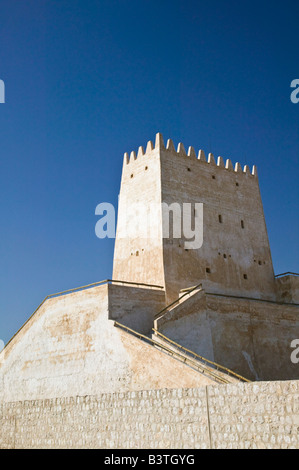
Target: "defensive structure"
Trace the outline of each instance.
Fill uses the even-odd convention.
[[[140,146],[137,154],[133,151],[125,154],[119,203],[119,214],[114,261],[113,278],[138,282],[157,283],[165,286],[168,303],[178,297],[180,290],[201,283],[205,289],[216,293],[240,295],[256,298],[272,300],[276,300],[274,272],[260,193],[256,165],[251,171],[247,165],[242,169],[238,162],[233,168],[231,160],[220,157],[215,161],[213,154],[209,153],[207,161],[203,150],[200,150],[197,158],[193,147],[189,147],[187,154],[183,144],[179,143],[176,151],[173,142],[169,139],[165,147],[162,134],[157,134],[155,145],[149,141],[145,151]],[[169,211],[177,217],[183,216],[183,204],[190,204],[194,223],[194,213],[196,204],[203,204],[203,242],[199,247],[190,249],[183,230],[176,236],[163,237],[163,229],[168,223]],[[133,220],[140,215],[134,209],[137,203],[142,203],[142,208],[155,209],[155,216],[151,217],[151,233],[144,236],[145,219]],[[135,228],[130,237],[122,237],[123,229],[131,225]],[[169,207],[170,211],[161,209],[163,203]],[[153,229],[152,224],[158,225]]]
[[[176,149],[170,139],[164,146],[162,134],[158,133],[154,144],[150,141],[147,146],[124,156],[112,279],[48,296],[0,353],[0,417],[3,425],[0,434],[0,447],[64,447],[132,447],[229,447],[224,428],[232,415],[231,432],[237,447],[256,446],[256,433],[265,433],[273,422],[272,442],[258,438],[259,446],[281,447],[298,446],[298,408],[295,403],[299,376],[298,363],[291,359],[291,342],[299,336],[299,276],[293,273],[274,275],[256,167],[248,168],[209,154],[207,160],[202,149],[197,155],[191,146],[186,152],[181,142]],[[283,429],[275,425],[282,392],[290,395],[283,414],[291,428],[286,441]],[[247,421],[256,416],[251,427],[244,427],[244,395],[246,403]],[[260,390],[261,396],[257,413],[255,396]],[[139,438],[129,443],[128,433]],[[272,407],[269,414],[268,397]]]

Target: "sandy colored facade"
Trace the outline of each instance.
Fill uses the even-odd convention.
[[[60,425],[65,418],[64,409],[72,418],[64,430],[67,434],[72,423],[91,426],[84,439],[74,435],[71,446],[104,447],[125,446],[127,432],[134,431],[136,422],[127,422],[127,428],[115,441],[111,413],[105,411],[99,422],[84,414],[89,401],[106,410],[114,399],[116,409],[123,407],[123,394],[138,393],[138,402],[132,401],[132,412],[139,414],[141,394],[148,393],[156,397],[156,402],[139,423],[144,430],[140,445],[178,446],[177,432],[182,446],[186,446],[186,431],[193,443],[207,447],[228,447],[228,435],[215,421],[214,434],[204,426],[202,437],[197,440],[197,426],[183,428],[174,420],[167,431],[162,425],[171,411],[166,407],[164,415],[158,413],[159,389],[168,390],[166,394],[192,394],[197,411],[210,419],[214,412],[220,416],[222,399],[207,413],[199,394],[220,396],[223,385],[240,387],[229,395],[227,406],[230,414],[236,412],[240,420],[229,425],[236,426],[236,443],[241,447],[256,447],[248,428],[242,433],[241,394],[249,397],[248,413],[255,415],[252,383],[261,383],[262,405],[266,411],[268,398],[273,397],[273,405],[264,422],[280,413],[280,390],[298,390],[299,364],[291,360],[291,341],[299,337],[299,277],[289,272],[275,278],[272,262],[256,167],[251,170],[219,157],[216,161],[212,153],[206,158],[202,149],[197,155],[191,146],[186,152],[181,142],[176,149],[170,139],[165,146],[161,133],[157,134],[155,142],[124,155],[112,280],[47,297],[0,353],[0,394],[2,433],[0,437],[0,447],[20,447],[45,445],[47,435],[56,429],[62,429],[57,438],[64,446],[64,431]],[[25,430],[27,420],[40,420],[37,409],[54,421],[50,430],[41,422],[42,429],[26,440],[20,432],[19,419]],[[296,447],[299,441],[293,435],[290,441],[283,439],[284,428],[277,436],[259,439],[259,446]],[[187,399],[181,406],[175,405],[174,413],[184,414],[189,405]],[[292,413],[287,405],[282,413],[283,419],[290,420]],[[151,409],[153,414],[152,429],[149,425]],[[221,425],[228,418],[219,417]],[[240,393],[237,403],[232,397]],[[111,430],[105,434],[101,426]],[[171,230],[165,237],[165,227]],[[152,430],[159,429],[158,437]],[[285,387],[278,381],[287,381]],[[193,242],[199,242],[195,249]]]
[[[299,368],[297,363],[293,363],[290,358],[292,352],[291,343],[294,338],[298,338],[298,306],[291,304],[282,305],[272,301],[253,300],[248,298],[227,296],[208,292],[200,290],[155,320],[155,328],[161,333],[198,354],[227,367],[253,381],[266,380],[286,380],[290,378],[299,378]]]
[[[182,449],[181,455],[193,455],[192,449],[299,449],[299,406],[298,401],[299,381],[284,381],[282,382],[258,382],[246,384],[203,386],[199,388],[180,388],[123,392],[90,396],[74,396],[62,398],[6,403],[0,403],[0,448],[51,448],[90,449],[95,448],[112,449]]]
[[[153,322],[154,304],[158,310],[163,304],[165,294],[160,290],[105,284],[100,286],[48,299],[5,348],[0,366],[0,401],[13,401],[59,397],[75,395],[92,395],[101,392],[109,393],[122,391],[160,388],[198,386],[214,382],[178,361],[125,331],[114,326],[115,320],[129,327],[142,322],[141,330],[149,321]],[[112,307],[107,306],[109,302],[114,303]],[[151,304],[147,305],[150,294]],[[138,311],[138,319],[134,316]]]
[[[233,164],[228,158],[224,164],[223,158],[219,157],[216,162],[212,153],[206,158],[204,152],[200,150],[197,157],[194,149],[190,146],[187,154],[182,143],[178,145],[177,152],[170,138],[165,147],[162,135],[157,133],[155,145],[149,142],[144,153],[142,146],[137,153],[125,154],[120,194],[118,222],[114,261],[113,278],[141,282],[158,283],[164,285],[169,303],[178,297],[181,289],[201,283],[205,289],[222,294],[243,295],[255,298],[276,299],[275,280],[256,167],[251,172],[247,165],[242,169],[239,163]],[[203,204],[203,243],[198,249],[186,249],[188,240],[181,229],[181,237],[173,237],[171,231],[169,237],[163,237],[163,228],[169,215],[161,209],[162,203],[170,206],[177,203],[181,208],[181,216],[183,220],[183,204],[191,204],[193,212],[196,204]],[[148,238],[144,237],[145,218],[140,219],[135,208],[137,202],[142,202],[148,208],[153,207],[157,216],[151,217],[152,231]],[[125,228],[134,227],[129,238],[121,236]]]

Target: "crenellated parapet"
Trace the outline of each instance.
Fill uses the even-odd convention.
[[[165,151],[169,152],[175,156],[180,156],[185,158],[192,159],[202,164],[210,165],[217,168],[222,168],[233,172],[247,175],[257,177],[257,166],[253,164],[252,172],[247,164],[242,169],[242,165],[237,161],[234,166],[230,159],[225,160],[219,155],[217,161],[212,153],[208,153],[207,158],[204,151],[201,148],[196,155],[195,147],[189,146],[187,152],[182,142],[179,143],[176,150],[172,139],[168,139],[166,145],[164,143],[163,137],[161,133],[156,133],[155,143],[148,141],[145,150],[143,146],[139,146],[137,154],[132,150],[130,154],[126,152],[124,155],[124,165],[128,165],[143,157],[149,156],[158,151]]]

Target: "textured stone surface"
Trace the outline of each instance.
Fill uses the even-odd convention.
[[[299,381],[275,381],[225,386],[219,386],[208,387],[208,397],[211,434],[211,447],[216,448],[271,448],[276,449],[299,448]]]
[[[149,334],[156,314],[168,303],[177,298],[181,289],[202,283],[205,293],[199,292],[156,323],[156,327],[176,342],[253,380],[298,379],[298,365],[291,362],[291,341],[299,337],[298,306],[286,304],[298,302],[298,278],[288,276],[275,282],[256,169],[251,172],[219,157],[216,162],[212,154],[206,159],[201,150],[197,159],[193,148],[186,153],[182,144],[175,150],[171,139],[165,148],[161,134],[157,134],[155,145],[149,142],[145,151],[140,147],[137,154],[125,155],[121,187],[113,273],[114,279],[155,284],[156,288],[104,285],[47,299],[0,354],[0,390],[1,414],[0,447],[85,447],[124,448],[269,447],[279,448],[298,447],[298,382],[260,382],[243,385],[211,387],[212,380],[121,329],[114,327],[114,319],[144,334]],[[165,215],[161,207],[162,203],[203,204],[204,238],[202,248],[185,249],[186,236],[163,238]],[[148,222],[146,207],[151,207],[150,234],[144,232]],[[133,205],[139,203],[145,205],[142,212]]]
[[[174,308],[155,322],[155,327],[162,333],[176,342],[189,349],[238,373],[251,380],[276,380],[299,379],[299,366],[291,361],[291,341],[295,338],[299,338],[299,323],[298,306],[287,304],[283,305],[274,302],[240,298],[213,294],[208,294],[203,291],[200,291]]]
[[[6,347],[3,352],[4,359],[0,363],[0,400],[9,401],[79,395],[93,395],[98,393],[157,388],[195,387],[213,382],[196,371],[177,361],[150,345],[114,326],[114,319],[131,327],[137,327],[142,331],[149,328],[150,320],[163,303],[165,293],[151,289],[147,289],[106,284],[101,286],[49,299],[43,304]]]
[[[238,448],[273,448],[278,449],[299,448],[299,381],[287,381],[285,382],[265,382],[246,384],[211,386],[198,388],[148,390],[86,396],[68,397],[0,404],[0,448],[79,448],[132,449],[136,448],[157,449]]]
[[[206,161],[202,151],[197,159],[194,150],[186,153],[181,143],[176,151],[171,141],[165,146],[161,135],[157,133],[155,146],[150,141],[145,152],[132,152],[130,158],[125,157],[123,168],[120,194],[117,233],[115,246],[113,278],[162,284],[166,286],[166,294],[169,303],[178,297],[180,289],[192,286],[202,282],[205,289],[210,291],[238,295],[247,295],[275,300],[275,287],[272,261],[256,170],[251,173],[246,165],[243,171],[238,163],[234,170],[230,161],[225,165],[220,157],[216,163],[212,154]],[[161,210],[161,203],[182,205],[186,203],[190,204],[203,203],[203,243],[200,248],[185,250],[186,238],[182,229],[180,237],[173,237],[172,230],[169,237],[163,238],[162,226],[165,222],[166,213]],[[133,206],[138,202],[142,203],[147,207],[157,205],[155,217],[151,218],[153,235],[145,239],[144,230],[146,223],[145,213],[140,216]],[[130,236],[122,236],[126,228],[134,226]]]
[[[284,302],[289,302],[299,304],[299,276],[293,275],[291,274],[287,274],[276,279],[275,281],[277,293],[277,300]]]

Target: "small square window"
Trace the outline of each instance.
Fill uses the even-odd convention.
[[[210,268],[207,267],[206,269],[206,273],[210,273],[210,271],[211,273]]]

